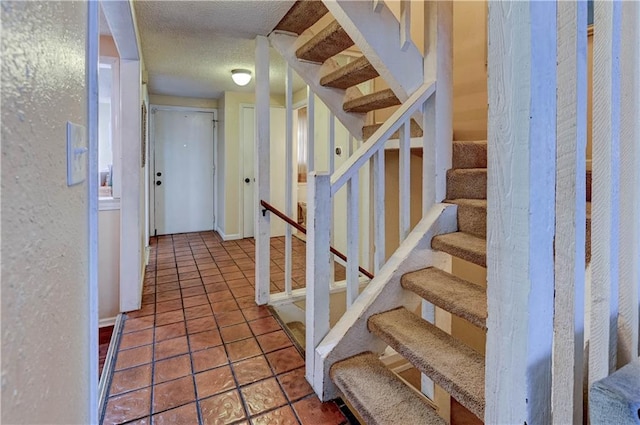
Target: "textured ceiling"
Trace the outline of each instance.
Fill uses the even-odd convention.
[[[235,68],[246,68],[255,72],[255,35],[266,35],[278,23],[294,2],[277,0],[231,1],[147,1],[135,0],[134,5],[141,39],[143,56],[149,76],[149,92],[155,94],[204,98],[219,98],[224,91],[254,92],[254,79],[246,87],[239,87],[231,81],[231,70]],[[285,63],[278,53],[271,49],[270,78],[273,93],[284,93]],[[295,78],[294,89],[303,88],[304,84],[300,78]]]

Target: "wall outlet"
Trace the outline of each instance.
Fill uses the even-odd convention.
[[[88,149],[87,145],[86,128],[81,125],[67,122],[67,185],[70,186],[81,183],[86,180],[87,170],[87,157]]]

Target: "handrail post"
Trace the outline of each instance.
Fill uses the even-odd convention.
[[[323,385],[322,363],[315,367],[315,349],[330,329],[329,316],[330,278],[330,235],[328,231],[331,221],[330,175],[326,173],[311,172],[308,176],[307,186],[308,190],[308,207],[306,261],[306,284],[307,288],[306,307],[306,377],[316,392],[321,393]],[[320,371],[316,374],[316,369]]]

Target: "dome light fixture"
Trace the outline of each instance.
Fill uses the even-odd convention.
[[[252,76],[251,71],[250,71],[246,69],[234,69],[231,71],[233,82],[239,86],[246,86],[251,80]]]

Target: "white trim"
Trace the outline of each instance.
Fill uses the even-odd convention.
[[[115,365],[114,362],[115,353],[119,345],[119,341],[121,336],[121,331],[124,321],[124,316],[121,312],[115,319],[114,327],[103,369],[99,379],[99,383],[96,387],[98,394],[96,413],[98,418],[90,423],[95,424],[99,424],[98,420],[102,419],[102,415],[105,405],[107,392],[110,383],[108,378],[112,375],[113,369]],[[92,356],[97,359],[97,356]]]
[[[113,317],[103,318],[99,320],[99,328],[101,328],[115,325],[118,315]]]
[[[114,198],[99,198],[99,211],[103,211],[120,210],[120,199]]]
[[[174,106],[168,105],[150,104],[149,107],[151,109],[170,111],[175,111],[196,112],[217,113],[218,108],[206,108],[196,107]]]
[[[246,140],[243,112],[246,109],[253,109],[255,115],[255,104],[247,103],[240,103],[239,106],[238,118],[239,128],[239,144],[240,142],[237,168],[238,172],[238,177],[240,184],[240,188],[238,200],[238,211],[239,217],[238,234],[240,238],[250,237],[254,237],[256,229],[254,227],[254,235],[249,236],[245,235],[244,215],[245,209],[245,201],[244,197],[245,193],[245,186],[244,182],[245,170],[244,151]],[[256,153],[254,148],[254,163]],[[256,177],[254,174],[254,184]],[[255,136],[255,127],[254,129],[254,138]]]
[[[239,233],[230,234],[228,235],[223,232],[219,226],[216,231],[217,231],[220,236],[224,241],[237,240],[243,239],[241,234]]]
[[[100,417],[99,407],[100,403],[99,359],[97,354],[99,349],[99,283],[98,279],[99,269],[99,235],[98,196],[99,192],[98,181],[98,156],[99,148],[98,144],[99,126],[98,118],[99,94],[98,68],[99,64],[99,15],[100,3],[90,1],[87,5],[87,34],[88,40],[86,54],[87,111],[88,147],[89,151],[87,189],[88,201],[88,235],[89,239],[88,250],[88,300],[88,350],[90,354],[88,362],[88,407],[89,411],[88,418],[90,423],[97,424]]]

